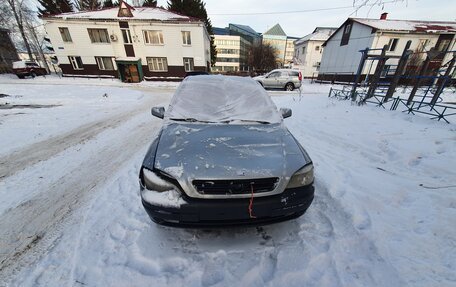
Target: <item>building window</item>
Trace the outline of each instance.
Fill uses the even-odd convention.
[[[70,34],[68,28],[64,27],[59,27],[59,30],[63,41],[66,42],[72,42],[72,39]]]
[[[87,29],[88,31],[88,33],[92,43],[110,43],[109,36],[107,29]]]
[[[320,46],[316,45],[318,46],[315,46],[315,50],[318,51],[320,50]]]
[[[144,33],[144,40],[146,44],[156,45],[160,45],[164,44],[162,31],[154,30],[145,30]]]
[[[388,51],[395,51],[397,44],[399,39],[397,38],[394,38],[390,39],[388,46]]]
[[[305,54],[305,51],[306,47],[302,47],[302,54]]]
[[[167,72],[168,70],[167,59],[164,57],[147,57],[147,62],[149,70],[149,71],[154,72]]]
[[[100,70],[114,70],[114,67],[113,62],[111,57],[95,57],[97,63]]]
[[[182,37],[184,46],[185,45],[191,45],[191,36],[190,31],[182,31]]]
[[[437,50],[441,52],[446,51],[447,51],[448,48],[450,44],[450,40],[446,39],[441,41],[440,42],[438,46],[437,45]]]
[[[422,52],[426,50],[427,44],[428,46],[429,40],[427,39],[420,39],[419,43],[418,48],[417,47],[418,52]]]
[[[82,60],[80,56],[68,56],[69,60],[74,70],[83,70],[83,65]]]
[[[351,32],[352,27],[352,23],[350,22],[345,25],[343,33],[341,40],[340,46],[343,46],[348,44]]]
[[[190,72],[194,70],[194,62],[193,58],[183,58],[184,66],[186,72]]]
[[[131,44],[132,42],[131,34],[129,29],[121,29],[122,34],[124,43],[127,44]]]

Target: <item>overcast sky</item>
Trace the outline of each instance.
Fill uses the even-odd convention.
[[[393,19],[456,21],[456,0],[385,0],[386,4],[360,8],[357,14],[352,14],[355,10],[353,4],[362,3],[367,0],[272,0],[230,0],[226,1],[214,0],[205,0],[207,11],[214,27],[226,27],[229,23],[233,23],[249,25],[258,32],[262,33],[277,23],[281,25],[286,34],[290,36],[301,37],[312,32],[316,26],[337,27],[348,17],[360,17],[379,18],[381,13],[388,12],[388,18]],[[288,12],[290,11],[306,11],[308,12],[273,14],[237,15],[221,15],[224,14],[257,13],[278,12]],[[158,0],[158,5],[166,6],[167,0]],[[319,9],[331,9],[323,11],[307,11]],[[375,0],[370,0],[369,3],[375,3],[381,1]],[[332,9],[346,6],[349,8]]]

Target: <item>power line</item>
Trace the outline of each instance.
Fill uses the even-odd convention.
[[[327,11],[334,10],[347,9],[360,8],[364,6],[368,7],[369,6],[382,5],[384,4],[395,3],[399,2],[397,0],[394,0],[390,1],[386,1],[379,3],[370,4],[362,5],[333,7],[325,8],[314,9],[300,10],[285,11],[275,12],[263,12],[241,13],[209,13],[211,17],[212,16],[233,16],[254,15],[268,15],[285,14],[306,13],[310,12]]]

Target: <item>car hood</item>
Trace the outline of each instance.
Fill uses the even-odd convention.
[[[255,80],[258,80],[265,79],[265,76],[257,76],[252,78]]]
[[[194,179],[238,179],[276,177],[284,178],[289,177],[300,168],[311,161],[282,123],[276,124],[253,124],[249,125],[227,124],[205,124],[187,123],[183,124],[171,123],[163,126],[155,156],[154,168],[161,170],[173,177],[183,185],[190,183]]]

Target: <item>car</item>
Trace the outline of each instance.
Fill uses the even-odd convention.
[[[32,61],[17,61],[13,62],[13,73],[17,75],[18,78],[22,79],[27,76],[35,77],[41,75],[47,75],[47,70],[39,66],[36,62]]]
[[[273,89],[283,89],[287,91],[292,91],[297,88],[301,87],[302,76],[301,72],[297,70],[287,69],[275,69],[265,75],[261,76],[254,77],[254,79],[260,83],[264,88]]]
[[[166,111],[164,107],[153,107],[151,111],[153,115],[163,120],[163,125],[147,151],[139,172],[140,193],[142,204],[152,221],[163,225],[196,227],[200,226],[261,225],[296,218],[305,213],[314,198],[314,167],[311,159],[305,150],[285,126],[284,119],[292,115],[291,109],[285,108],[278,110],[264,89],[256,81],[249,77],[213,75],[186,77],[178,87]]]

